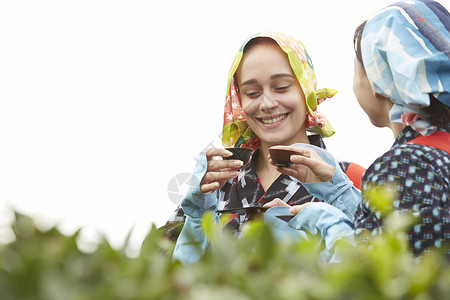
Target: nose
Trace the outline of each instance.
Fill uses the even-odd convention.
[[[259,106],[261,110],[266,111],[270,111],[278,107],[278,101],[276,101],[274,97],[267,93],[264,93],[260,100]]]

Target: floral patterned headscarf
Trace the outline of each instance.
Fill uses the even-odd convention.
[[[262,32],[249,38],[241,47],[234,60],[229,73],[225,103],[224,116],[224,121],[222,142],[225,147],[249,147],[255,149],[259,147],[260,141],[248,125],[243,110],[237,83],[234,76],[242,58],[244,48],[250,40],[260,37],[267,37],[273,39],[287,55],[292,69],[304,93],[307,112],[305,120],[308,132],[319,134],[323,137],[328,137],[334,134],[334,130],[324,116],[317,111],[317,105],[321,103],[327,98],[331,98],[336,94],[336,90],[330,89],[324,89],[316,90],[317,84],[312,62],[303,44],[298,40],[284,33],[272,32]]]

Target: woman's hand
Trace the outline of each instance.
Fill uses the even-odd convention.
[[[239,160],[222,160],[212,159],[215,157],[228,157],[232,155],[230,151],[220,148],[210,148],[205,151],[207,159],[207,171],[202,179],[200,185],[200,189],[202,193],[209,193],[221,188],[229,178],[230,179],[237,177],[239,173],[238,172],[243,164],[243,162]]]
[[[272,208],[272,207],[281,206],[290,207],[289,212],[289,213],[294,214],[298,214],[302,209],[311,204],[315,202],[309,202],[299,205],[290,206],[279,198],[275,198],[275,199],[263,205],[263,207]]]
[[[275,198],[275,199],[263,205],[263,207],[272,208],[272,207],[281,206],[285,206],[290,207],[290,205],[289,205],[283,201],[279,198]]]
[[[292,214],[296,215],[297,214],[307,206],[315,202],[308,202],[300,205],[298,205],[293,206],[289,209],[289,213]]]
[[[277,167],[277,171],[293,177],[304,183],[322,182],[331,181],[335,171],[334,167],[325,162],[317,152],[311,149],[299,148],[292,146],[275,146],[272,148],[296,151],[300,153],[300,155],[291,155],[290,159],[292,163],[289,167]],[[269,154],[269,159],[272,164],[274,164]]]
[[[289,212],[291,214],[295,215],[297,214],[303,209],[307,206],[315,202],[309,202],[299,205],[290,206],[279,198],[275,198],[275,199],[263,205],[263,207],[270,208],[278,206],[290,207]]]

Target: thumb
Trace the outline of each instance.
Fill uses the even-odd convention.
[[[277,206],[290,206],[287,204],[279,198],[275,198],[275,199],[263,205],[263,207],[271,208]]]
[[[305,166],[311,169],[312,168],[315,166],[315,160],[309,157],[308,157],[301,155],[292,155],[291,158],[291,162],[293,162],[295,164],[300,164]]]
[[[307,206],[311,204],[311,202],[307,202],[309,203],[306,203],[299,205],[292,206],[289,210],[289,213],[292,214],[296,215],[297,214]]]

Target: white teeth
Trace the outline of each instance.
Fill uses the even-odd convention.
[[[271,119],[261,119],[261,122],[264,124],[272,124],[280,121],[284,119],[288,115],[284,115]]]

